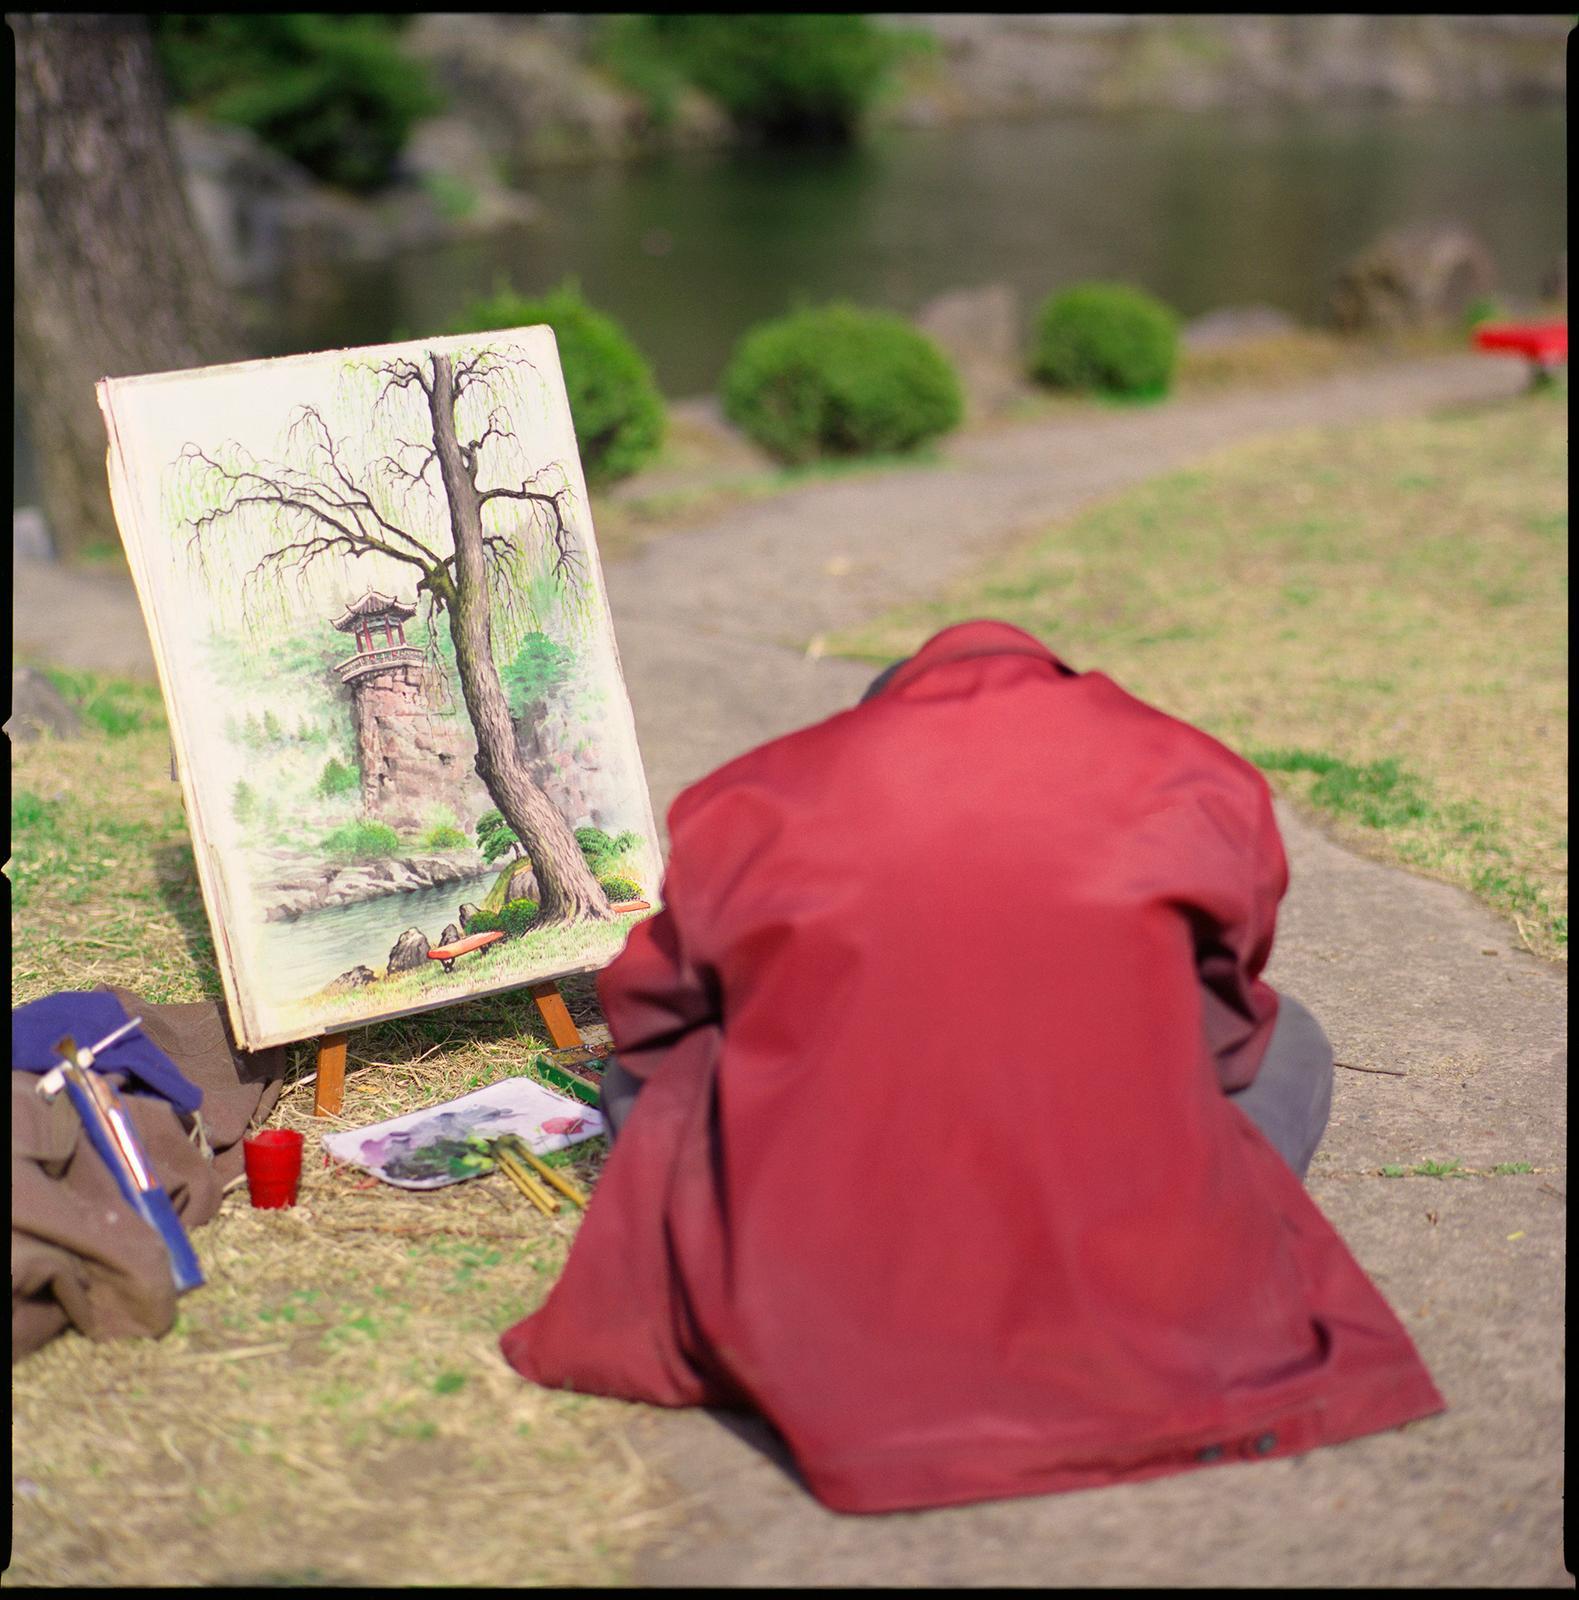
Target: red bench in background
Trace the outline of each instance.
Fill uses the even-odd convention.
[[[1549,380],[1554,367],[1567,363],[1567,322],[1554,322],[1518,324],[1506,323],[1483,324],[1474,331],[1473,341],[1477,348],[1490,352],[1522,355],[1531,362],[1533,382],[1539,383]]]

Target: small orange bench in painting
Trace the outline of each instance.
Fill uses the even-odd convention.
[[[441,961],[446,972],[452,972],[455,959],[464,954],[487,946],[506,937],[502,929],[472,935],[444,946],[430,948],[427,958]]]

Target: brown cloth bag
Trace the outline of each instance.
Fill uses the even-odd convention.
[[[177,1298],[164,1245],[158,1235],[123,1199],[113,1175],[92,1146],[67,1095],[47,1101],[36,1092],[37,1074],[12,1071],[12,1224],[13,1364],[70,1326],[95,1340],[164,1334],[174,1322]],[[210,1001],[157,1005],[116,986],[105,986],[142,1024],[147,1035],[203,1093],[200,1122],[213,1155],[207,1155],[168,1103],[141,1093],[122,1097],[160,1181],[188,1231],[216,1214],[226,1185],[243,1172],[242,1136],[266,1118],[279,1098],[286,1061],[282,1046],[250,1054],[236,1049],[222,1006]]]

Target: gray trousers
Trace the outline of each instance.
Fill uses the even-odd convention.
[[[1228,1096],[1251,1119],[1302,1181],[1326,1128],[1330,1110],[1334,1073],[1332,1048],[1318,1021],[1300,1002],[1282,993],[1276,1024],[1258,1075],[1249,1087]],[[642,1085],[611,1054],[603,1073],[600,1106],[613,1141]]]

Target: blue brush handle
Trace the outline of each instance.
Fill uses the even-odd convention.
[[[150,1189],[140,1188],[114,1140],[104,1123],[102,1110],[68,1077],[64,1082],[92,1144],[114,1176],[123,1196],[141,1218],[158,1232],[169,1254],[173,1280],[179,1293],[204,1285],[205,1280],[198,1261],[169,1197],[155,1179],[146,1151],[137,1142],[137,1153],[150,1176]],[[129,1117],[125,1118],[129,1136],[135,1141]]]

